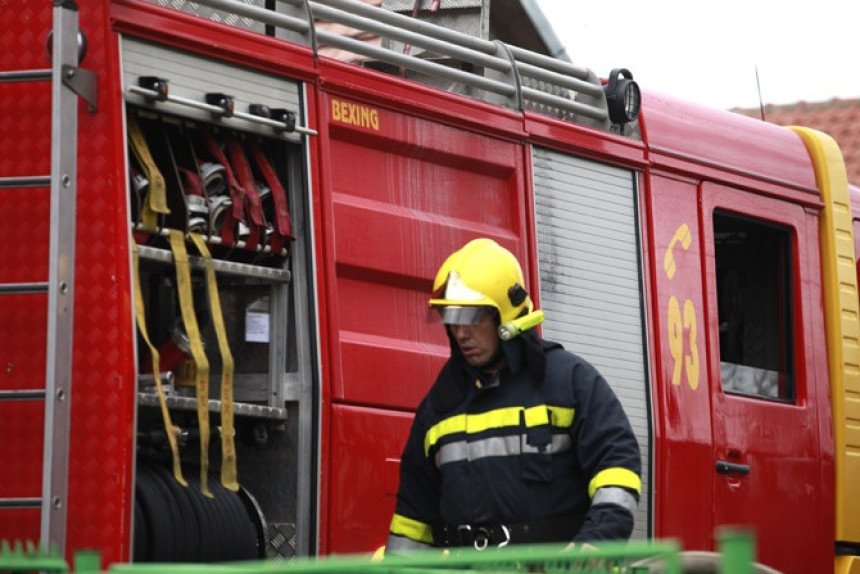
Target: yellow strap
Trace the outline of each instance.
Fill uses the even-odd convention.
[[[182,475],[176,434],[167,405],[160,376],[160,360],[158,352],[149,337],[146,325],[144,304],[140,282],[139,267],[139,252],[137,244],[132,241],[134,272],[135,306],[137,325],[142,337],[149,348],[151,355],[152,367],[165,428],[172,454],[173,472],[175,478],[182,486],[186,487],[187,483]]]
[[[239,487],[237,476],[237,462],[234,432],[234,399],[233,392],[234,360],[229,346],[215,274],[211,259],[211,255],[201,235],[194,233],[189,233],[191,238],[204,260],[208,295],[210,311],[217,336],[222,362],[221,391],[221,441],[222,451],[221,482],[224,487],[232,491],[238,491]]]
[[[201,493],[210,498],[214,497],[208,488],[209,446],[210,431],[208,411],[209,377],[209,367],[195,314],[191,284],[190,267],[183,232],[170,228],[168,237],[173,254],[176,270],[178,296],[185,330],[188,337],[192,356],[195,366],[195,379],[198,419],[200,435]]]
[[[128,132],[132,149],[149,182],[147,196],[142,201],[140,218],[142,226],[149,231],[154,231],[157,227],[157,214],[169,214],[170,210],[167,205],[166,196],[166,184],[163,176],[153,160],[146,142],[134,116],[129,114],[128,121]]]

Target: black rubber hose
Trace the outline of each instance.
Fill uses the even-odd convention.
[[[180,521],[177,526],[180,533],[177,561],[188,562],[199,561],[201,540],[200,525],[195,511],[186,492],[187,488],[182,487],[173,476],[172,472],[161,466],[154,466],[154,475],[166,488],[176,504],[180,515]]]
[[[257,556],[257,548],[256,531],[248,513],[241,500],[238,493],[223,489],[226,495],[226,501],[235,517],[234,532],[237,554],[235,560],[254,560]]]
[[[241,516],[236,513],[233,502],[235,494],[229,491],[222,486],[217,478],[213,478],[213,483],[211,487],[215,496],[214,502],[219,506],[223,514],[229,518],[225,524],[222,534],[228,541],[229,553],[225,560],[237,560],[242,558],[243,554],[242,550],[245,545],[245,542],[240,535]]]
[[[209,488],[214,498],[208,498],[203,495],[200,489],[200,483],[196,473],[193,479],[188,479],[194,488],[194,494],[203,510],[210,518],[211,529],[209,537],[203,540],[202,547],[202,554],[207,557],[209,561],[220,562],[229,560],[233,552],[232,547],[233,543],[229,531],[231,518],[223,509],[222,494],[214,483],[214,476],[209,476]]]
[[[133,562],[144,562],[149,560],[150,551],[148,535],[147,534],[149,519],[146,513],[145,506],[141,501],[140,495],[136,491],[134,499],[134,521],[133,544]]]
[[[215,498],[205,498],[201,492],[199,479],[193,468],[184,473],[190,485],[186,489],[178,484],[168,468],[141,460],[138,464],[135,498],[134,541],[134,560],[141,562],[219,562],[265,558],[265,522],[256,503],[247,491],[233,492],[225,489],[215,475],[209,475],[209,486]]]
[[[211,552],[210,546],[217,527],[217,521],[215,516],[211,512],[205,502],[205,500],[199,490],[199,484],[195,479],[187,478],[189,484],[188,488],[183,489],[183,493],[191,506],[196,516],[199,527],[199,544],[195,561],[200,562],[211,562],[216,560],[217,556]]]
[[[147,537],[149,541],[148,561],[176,561],[176,535],[175,530],[178,519],[175,508],[166,503],[164,494],[159,487],[152,474],[152,470],[146,464],[140,464],[137,470],[137,491],[141,498],[141,504],[145,507],[148,520]]]
[[[171,492],[167,485],[162,482],[153,467],[151,470],[151,475],[153,483],[160,493],[163,502],[162,507],[166,510],[166,514],[170,516],[171,523],[172,543],[170,546],[172,549],[172,553],[169,559],[165,559],[165,561],[176,562],[184,561],[184,552],[187,545],[187,533],[184,527],[185,521],[178,503],[176,499]]]

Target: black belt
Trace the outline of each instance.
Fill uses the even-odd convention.
[[[584,523],[584,514],[573,514],[519,524],[465,524],[455,525],[443,524],[433,526],[434,545],[438,547],[451,547],[472,546],[479,551],[491,546],[501,547],[511,544],[532,544],[556,542],[570,542]]]

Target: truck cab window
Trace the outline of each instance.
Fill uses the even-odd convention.
[[[714,215],[715,266],[716,270],[721,382],[724,392],[785,401],[795,401],[794,371],[792,352],[792,278],[791,231],[786,227],[717,211]]]

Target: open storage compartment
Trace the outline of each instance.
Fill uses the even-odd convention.
[[[130,221],[135,248],[136,314],[138,321],[138,410],[134,537],[135,561],[218,561],[290,556],[306,552],[308,542],[298,530],[308,531],[312,469],[311,303],[309,299],[306,238],[302,236],[307,180],[304,144],[293,130],[295,115],[282,109],[273,112],[265,106],[251,107],[251,113],[264,119],[277,117],[284,129],[271,128],[271,123],[230,122],[231,111],[210,117],[160,107],[158,77],[141,77],[138,82],[143,98],[130,98],[127,107]],[[218,93],[200,97],[207,105],[232,106]]]

